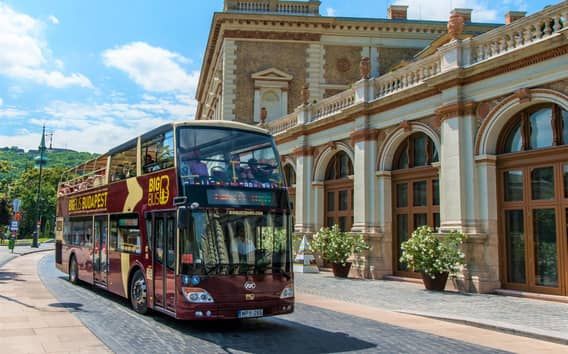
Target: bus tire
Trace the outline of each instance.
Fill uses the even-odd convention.
[[[73,284],[77,284],[79,280],[78,271],[78,265],[76,259],[77,258],[73,255],[71,258],[69,266],[69,281]]]
[[[132,277],[130,284],[130,300],[133,310],[140,314],[145,314],[148,312],[147,301],[147,287],[145,279],[143,274],[138,268]]]

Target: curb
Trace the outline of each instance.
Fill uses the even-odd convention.
[[[400,310],[394,312],[410,315],[433,319],[480,328],[520,336],[541,340],[563,345],[568,345],[568,338],[556,336],[543,331],[533,330],[500,322],[491,321],[482,322],[469,318],[436,315],[429,313],[417,312]]]
[[[14,259],[18,257],[23,256],[30,254],[37,253],[41,252],[54,251],[54,247],[53,249],[42,249],[34,250],[24,253],[15,253],[11,254],[8,258],[3,261],[0,262],[0,268],[4,267],[7,263]]]

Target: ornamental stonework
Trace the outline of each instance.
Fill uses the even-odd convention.
[[[251,78],[251,74],[273,67],[277,68],[295,77],[290,83],[288,94],[288,112],[292,112],[296,108],[302,104],[301,95],[302,87],[306,81],[306,74],[305,65],[307,44],[301,43],[263,42],[241,41],[237,41],[236,74],[236,84],[235,115],[241,121],[248,122],[252,122],[253,117],[254,89],[254,82]]]
[[[554,90],[568,95],[568,79],[563,79],[565,80],[561,80],[544,85],[540,88],[544,88]]]
[[[325,46],[324,73],[325,82],[329,84],[350,84],[359,80],[359,64],[361,56],[362,47],[356,46]]]
[[[483,101],[478,103],[475,114],[477,122],[477,129],[483,121],[491,111],[509,95],[504,95],[498,97]]]
[[[397,65],[403,61],[411,61],[414,57],[422,48],[391,48],[381,47],[379,50],[379,67],[381,75],[391,71],[393,67]]]
[[[348,58],[344,57],[337,59],[336,64],[337,65],[335,65],[338,72],[343,73],[348,72],[351,68],[351,64]]]
[[[426,125],[438,133],[438,135],[440,134],[441,130],[441,122],[438,117],[437,118],[434,114],[433,116],[426,117],[416,120],[418,122],[422,123]]]

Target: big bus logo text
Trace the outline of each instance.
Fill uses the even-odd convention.
[[[107,209],[107,201],[108,191],[87,195],[71,198],[68,205],[68,210],[70,213],[77,212],[96,210]]]
[[[151,177],[149,180],[148,206],[153,206],[164,205],[168,203],[169,197],[169,190],[170,180],[168,175],[161,175],[163,176]]]

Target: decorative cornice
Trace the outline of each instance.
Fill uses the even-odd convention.
[[[311,41],[318,42],[321,38],[321,34],[311,33],[287,32],[276,32],[254,31],[232,30],[224,30],[224,38],[239,39],[251,39],[276,40],[299,41]]]
[[[461,81],[462,86],[500,75],[509,72],[513,71],[532,65],[539,63],[552,58],[568,54],[568,44],[554,49],[547,50],[539,54],[527,57],[508,64],[497,67],[483,72],[479,74],[470,76],[465,78]]]
[[[449,119],[457,117],[461,117],[475,114],[476,103],[471,101],[466,102],[459,102],[447,105],[441,107],[436,110],[436,117],[442,122],[447,119]]]
[[[376,141],[378,137],[379,133],[379,130],[375,129],[367,128],[366,129],[354,130],[350,135],[352,145],[353,144],[364,141]]]
[[[296,156],[296,157],[307,156],[312,156],[315,149],[314,148],[314,147],[307,146],[303,146],[297,148],[292,151],[292,154]]]

